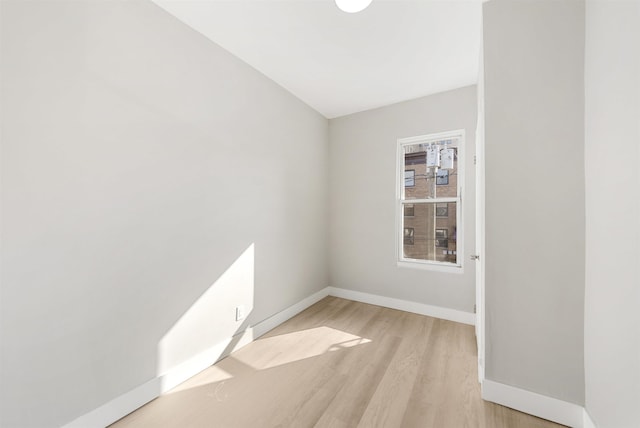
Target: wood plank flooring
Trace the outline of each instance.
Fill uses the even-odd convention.
[[[300,427],[345,427],[496,428],[552,428],[560,425],[481,400],[477,377],[477,355],[473,327],[457,323],[332,297],[328,297],[164,395],[115,423],[111,427],[219,427],[223,428]]]

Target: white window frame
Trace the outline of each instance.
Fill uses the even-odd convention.
[[[465,129],[398,139],[397,144],[396,175],[396,220],[395,224],[396,244],[396,258],[398,267],[424,269],[428,270],[462,274],[464,270],[464,245],[465,241],[463,207],[463,187],[465,180]],[[404,201],[410,203],[434,203],[456,202],[456,256],[457,263],[452,263],[436,261],[406,258],[403,251],[404,235],[404,210],[403,206],[404,188],[404,172],[405,166],[404,147],[410,145],[435,142],[454,138],[458,139],[457,153],[458,159],[458,166],[457,197],[425,199],[413,199]]]

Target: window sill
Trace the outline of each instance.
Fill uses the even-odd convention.
[[[421,261],[406,260],[402,260],[397,262],[397,267],[402,268],[416,269],[433,271],[450,273],[459,274],[463,274],[464,270],[462,265],[451,264],[437,263]]]

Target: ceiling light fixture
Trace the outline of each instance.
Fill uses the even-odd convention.
[[[354,13],[362,11],[366,8],[371,4],[372,0],[335,0],[337,7],[341,10],[348,13]]]

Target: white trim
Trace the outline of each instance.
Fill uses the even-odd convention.
[[[329,295],[329,291],[331,287],[326,287],[319,291],[295,304],[253,326],[253,329],[256,334],[256,338],[262,335],[286,321]]]
[[[465,180],[466,160],[465,156],[466,134],[465,128],[456,130],[424,135],[397,139],[396,162],[396,204],[395,227],[396,242],[395,250],[398,267],[416,267],[421,269],[453,273],[464,273],[465,240],[464,223],[463,191]],[[456,202],[456,221],[458,238],[457,243],[457,263],[453,264],[434,261],[423,262],[425,261],[407,258],[403,256],[404,228],[403,203],[433,203]],[[405,169],[403,151],[405,146],[422,143],[428,143],[455,138],[459,139],[457,146],[458,152],[458,192],[456,198],[441,198],[410,200],[404,200],[404,179],[399,173]]]
[[[410,204],[431,203],[451,203],[455,202],[455,203],[459,202],[459,198],[455,197],[442,197],[444,198],[420,199],[405,199],[401,201],[400,200],[401,204]]]
[[[165,373],[159,376],[161,380],[161,393],[165,393],[197,374],[206,369],[216,362],[225,357],[235,350],[239,349],[249,343],[253,340],[253,329],[250,327],[245,330],[212,346],[170,369]]]
[[[485,378],[482,384],[482,399],[489,401],[520,411],[571,427],[578,428],[583,428],[584,418],[584,409],[582,406],[521,389],[511,386],[493,381]]]
[[[486,198],[485,183],[485,123],[484,100],[485,96],[484,85],[484,65],[483,20],[480,16],[480,30],[479,35],[480,39],[479,68],[477,90],[477,123],[476,127],[474,172],[476,189],[475,222],[476,233],[475,240],[475,255],[480,258],[474,261],[475,265],[476,329],[476,340],[478,351],[478,378],[480,383],[484,381],[485,341],[485,278],[486,267],[485,258],[485,202]]]
[[[444,319],[470,325],[474,325],[475,321],[475,316],[473,313],[415,302],[366,293],[357,291],[333,287],[329,287],[329,295],[342,298],[404,311]]]
[[[458,274],[464,274],[464,269],[461,265],[457,264],[453,264],[440,262],[433,262],[421,260],[405,258],[404,257],[403,261],[398,261],[396,266],[400,268],[419,269],[433,271],[444,272]]]
[[[400,138],[399,137],[398,141],[406,145],[413,144],[421,142],[433,142],[453,137],[459,136],[461,132],[464,133],[464,129],[460,129],[458,130],[448,131],[417,136]]]
[[[583,424],[582,428],[597,428],[596,424],[595,423],[592,419],[588,412],[585,407],[585,409],[583,409]]]
[[[244,346],[329,295],[342,298],[473,325],[475,321],[475,314],[462,311],[334,287],[326,287],[297,303],[195,356],[164,374],[147,382],[64,425],[63,428],[87,428],[107,426],[123,417],[213,364],[230,353]],[[576,428],[597,428],[584,408],[578,405],[566,402],[485,379],[482,385],[482,398],[527,413]]]
[[[192,357],[163,374],[112,400],[63,426],[63,428],[79,428],[106,427],[178,385],[211,366],[234,351],[250,343],[262,335],[329,295],[329,286],[262,321]]]
[[[88,413],[64,425],[63,428],[90,428],[94,427],[99,428],[107,426],[146,404],[160,395],[160,378],[155,378],[124,394],[119,396]]]
[[[215,345],[180,364],[161,376],[162,380],[162,393],[166,392],[211,366],[221,359],[226,357],[233,352],[247,345],[261,336],[319,301],[328,295],[328,286],[321,290],[293,305],[254,325]]]

